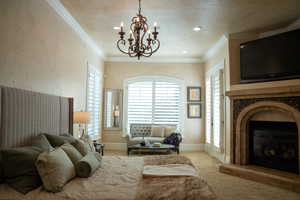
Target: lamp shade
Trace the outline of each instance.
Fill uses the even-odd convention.
[[[74,112],[73,121],[74,124],[82,124],[89,123],[90,119],[90,113],[88,112]]]

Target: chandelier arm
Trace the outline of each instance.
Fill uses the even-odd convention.
[[[143,56],[148,58],[148,57],[152,56],[153,53],[152,48],[150,45],[150,52],[145,52],[144,51]]]
[[[151,46],[147,46],[143,44],[143,50],[144,48],[143,55],[143,56],[148,57],[150,57],[153,53],[153,51]]]
[[[127,54],[130,52],[127,52],[122,49],[121,50],[120,43],[123,42],[123,46],[126,47],[125,40],[123,39],[121,39],[117,41],[117,46],[119,50],[123,53]]]
[[[148,28],[148,24],[146,22],[143,26],[143,34],[141,39],[141,43],[144,44],[144,38],[147,32]]]
[[[133,23],[130,25],[130,29],[132,33],[134,38],[135,38],[135,30],[134,29],[135,23]]]
[[[128,47],[128,53],[129,57],[136,57],[137,55],[137,54],[134,50],[134,44],[132,44],[132,45]]]
[[[157,42],[157,46],[153,51],[154,54],[160,47],[160,41],[157,39],[152,42]]]

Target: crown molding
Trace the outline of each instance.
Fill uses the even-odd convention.
[[[106,62],[131,62],[150,63],[199,63],[203,62],[202,58],[197,58],[179,57],[156,57],[146,58],[142,58],[139,60],[136,59],[138,58],[124,57],[120,57],[110,56],[112,57],[107,57]]]
[[[286,32],[295,30],[300,28],[300,18],[296,20],[292,23],[286,27],[270,31],[265,32],[260,34],[259,37],[259,38],[263,38],[268,37],[279,34]]]
[[[106,57],[104,51],[100,48],[98,46],[93,40],[85,31],[81,26],[70,13],[63,5],[60,1],[61,0],[46,0],[47,3],[55,10],[57,14],[61,16],[66,23],[72,28],[87,45],[94,50],[97,54],[103,58],[105,58]]]
[[[220,39],[213,45],[211,47],[205,54],[206,55],[204,55],[202,60],[203,62],[211,58],[218,52],[220,48],[222,48],[223,45],[228,41],[228,37],[224,35],[222,35]]]

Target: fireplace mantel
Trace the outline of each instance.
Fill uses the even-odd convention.
[[[262,88],[258,88],[252,89],[254,88],[249,89],[245,88],[241,89],[237,89],[231,90],[226,92],[226,96],[230,97],[232,99],[254,98],[274,97],[283,96],[300,96],[300,82],[299,85],[295,86],[286,86],[274,87]]]
[[[248,152],[248,121],[257,113],[263,112],[278,111],[290,116],[297,123],[298,129],[298,142],[300,145],[300,85],[286,86],[272,86],[261,88],[246,87],[251,84],[243,84],[227,92],[226,95],[230,98],[231,114],[231,131],[230,136],[231,140],[230,144],[231,156],[230,154],[231,161],[231,165],[223,165],[220,167],[220,171],[225,173],[242,177],[257,181],[282,187],[295,191],[300,192],[300,175],[295,174],[290,174],[286,177],[286,172],[251,165],[248,161],[249,157]],[[268,172],[275,171],[272,175]],[[299,150],[299,160],[300,158],[300,148]]]

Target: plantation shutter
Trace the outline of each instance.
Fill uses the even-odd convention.
[[[153,120],[152,118],[153,106],[153,83],[150,81],[141,81],[143,82],[138,82],[132,83],[128,85],[128,129],[130,124],[134,123],[147,124],[151,124]]]
[[[211,139],[212,135],[211,136],[212,122],[212,118],[211,111],[212,113],[211,100],[211,81],[210,76],[207,80],[206,78],[206,90],[205,88],[206,96],[206,128],[206,143],[210,144],[211,143]]]
[[[113,114],[112,105],[112,93],[111,91],[107,91],[106,102],[106,110],[104,114],[105,114],[106,127],[111,127],[113,119],[113,115],[112,112]]]
[[[181,104],[180,100],[180,87],[181,86],[176,83],[166,82],[156,81],[155,83],[154,81],[155,92],[154,90],[155,95],[154,102],[154,114],[153,112],[154,120],[154,124],[166,124],[179,125],[180,123],[180,108]]]
[[[92,138],[95,138],[100,135],[100,106],[101,101],[100,78],[100,74],[98,70],[94,67],[90,65],[88,67],[87,88],[87,110],[90,114],[90,121],[87,126],[87,131],[88,135]]]
[[[132,124],[138,123],[143,124],[160,124],[177,125],[178,128],[180,128],[181,97],[181,87],[178,83],[153,79],[154,80],[149,80],[133,82],[128,84],[128,98],[127,102],[128,106],[127,110],[128,116],[128,123],[127,128],[129,128],[131,123]]]
[[[213,84],[213,101],[212,99],[213,105],[213,143],[215,147],[220,148],[221,140],[221,133],[223,128],[222,123],[223,119],[222,121],[223,112],[222,114],[223,96],[223,83],[222,85],[223,80],[222,79],[223,75],[222,70],[220,70],[214,74],[212,78]]]

